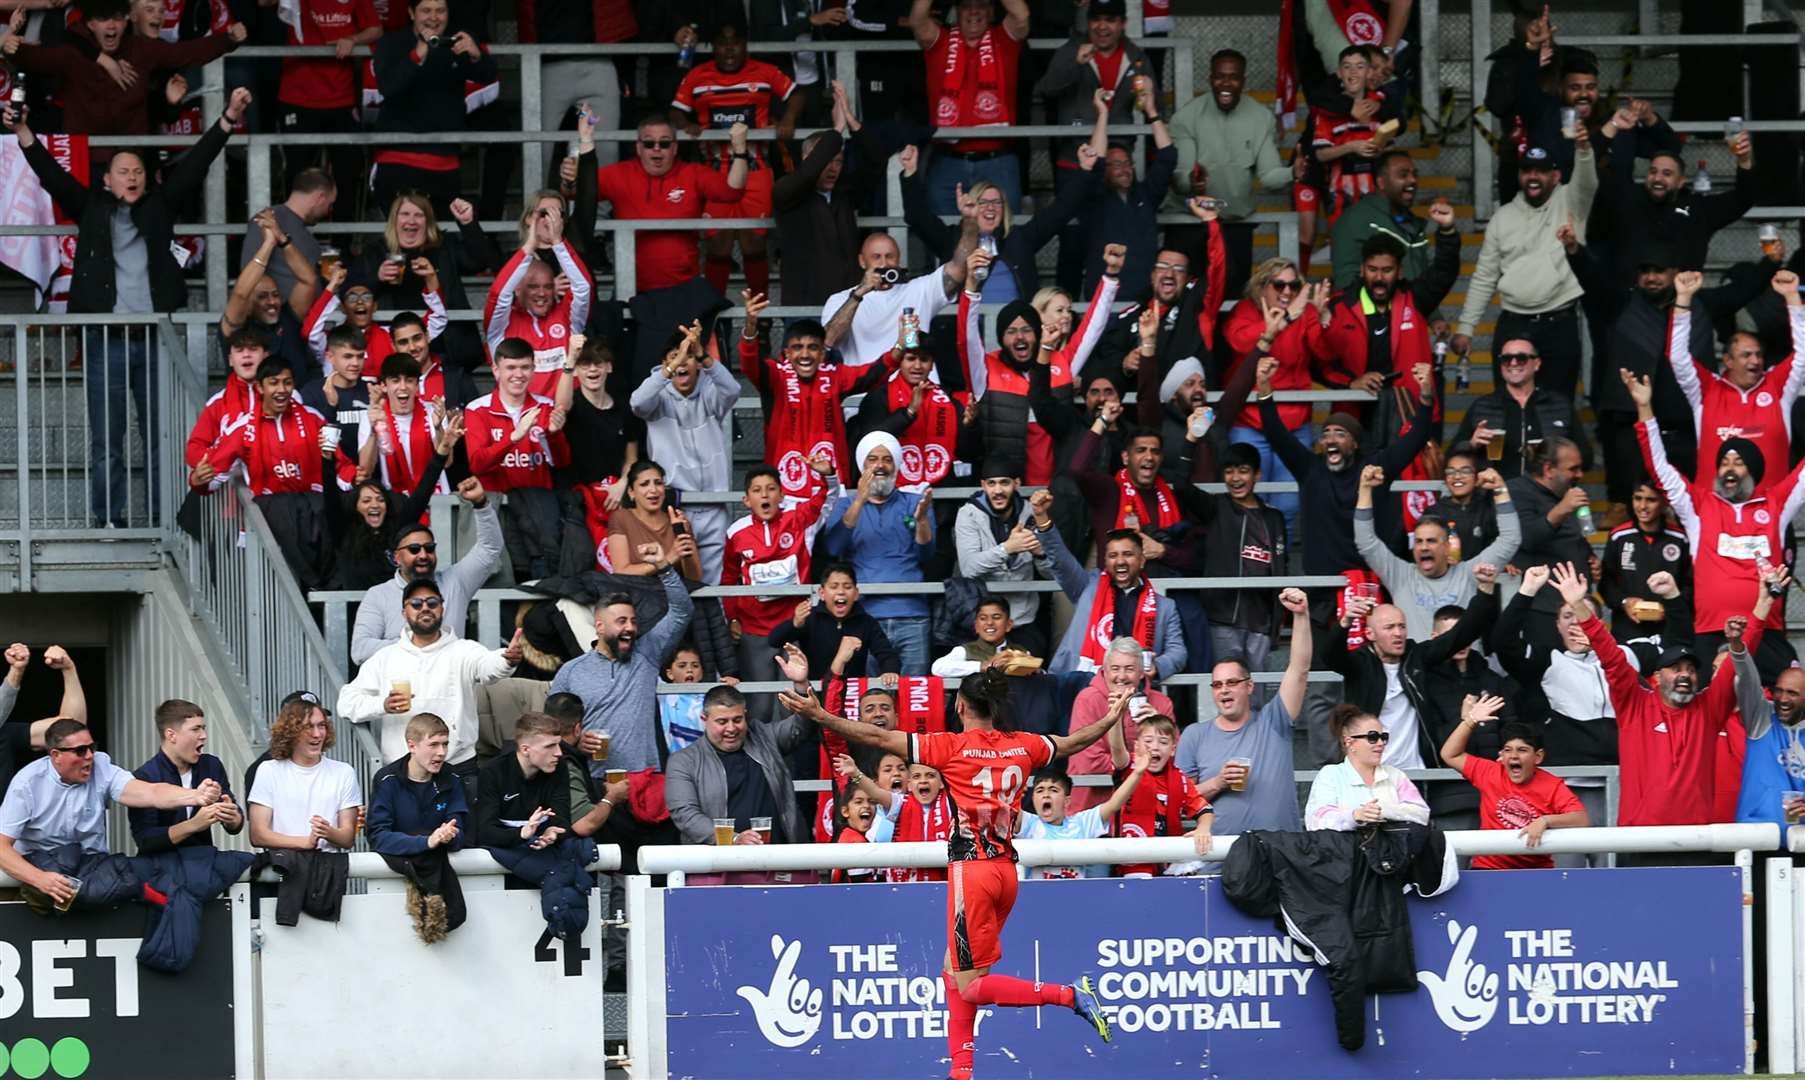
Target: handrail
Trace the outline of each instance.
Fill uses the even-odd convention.
[[[1463,830],[1444,833],[1450,850],[1459,855],[1726,852],[1779,849],[1780,827],[1769,822],[1680,826],[1646,826],[1547,830],[1536,847],[1531,849],[1514,830]],[[641,847],[637,853],[641,873],[670,874],[943,867],[949,864],[945,842],[892,843],[881,844],[663,845]],[[1189,837],[1014,841],[1020,866],[1169,863],[1225,860],[1238,836],[1213,836],[1209,855],[1199,857]]]
[[[490,55],[516,57],[540,56],[593,58],[599,56],[677,56],[680,50],[675,43],[628,43],[598,44],[556,44],[487,43],[482,46]],[[755,56],[762,53],[841,53],[852,54],[881,52],[922,53],[921,47],[910,38],[889,39],[875,38],[871,40],[825,40],[805,42],[758,40],[751,45],[750,52]],[[225,55],[234,59],[264,59],[310,57],[337,58],[334,46],[243,46]],[[1144,49],[1177,51],[1191,47],[1191,43],[1181,37],[1155,37],[1135,38],[1134,44]],[[1021,43],[1030,50],[1054,50],[1067,42],[1068,38],[1032,37]],[[713,50],[708,42],[697,41],[695,51],[698,56],[709,56]]]
[[[1614,783],[1620,776],[1620,765],[1599,766],[1539,766],[1538,770],[1566,779],[1601,780]],[[1464,774],[1447,768],[1401,770],[1414,782],[1465,780]],[[1117,782],[1115,776],[1107,773],[1067,774],[1074,787],[1112,788]],[[832,782],[824,779],[812,780],[792,780],[796,792],[820,792],[832,790]],[[1313,783],[1321,769],[1293,769],[1293,782],[1300,785]],[[1194,676],[1198,681],[1193,685],[1202,685],[1203,676]],[[1611,799],[1611,815],[1615,815],[1615,801]],[[1278,676],[1283,673],[1264,673]],[[666,692],[661,684],[660,693]],[[1167,683],[1178,681],[1176,677]]]
[[[450,866],[458,875],[467,877],[504,876],[510,871],[495,860],[488,848],[472,847],[449,853]],[[379,854],[367,852],[352,852],[349,857],[348,878],[365,880],[395,880],[405,876],[390,867]],[[616,844],[597,844],[597,858],[585,868],[591,871],[618,871],[622,864],[621,850]],[[0,871],[0,888],[16,888],[22,883]],[[273,869],[267,869],[256,881],[279,881]]]

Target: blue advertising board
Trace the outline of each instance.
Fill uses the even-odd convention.
[[[1000,973],[1060,983],[1090,971],[1117,1032],[1109,1045],[1063,1008],[982,1008],[977,1031],[977,1073],[988,1078],[1283,1076],[1334,1077],[1540,1077],[1741,1072],[1743,1062],[1741,888],[1733,868],[1471,872],[1446,896],[1410,902],[1419,989],[1368,998],[1366,1045],[1352,1054],[1338,1047],[1325,973],[1270,924],[1237,911],[1212,878],[1024,882],[1004,935]],[[669,889],[665,902],[669,1073],[681,1077],[877,1078],[943,1076],[947,1055],[939,974],[945,949],[944,884],[691,888]]]

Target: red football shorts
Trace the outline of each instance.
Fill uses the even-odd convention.
[[[1016,864],[1008,858],[993,858],[984,860],[956,861],[949,866],[947,919],[949,945],[956,971],[996,965],[1001,958],[1000,934],[1016,899],[1018,884]]]
[[[739,200],[732,202],[706,201],[703,216],[717,218],[770,218],[773,213],[773,198],[774,176],[767,164],[747,174],[747,182]],[[703,231],[705,236],[716,236],[721,230],[712,229]],[[759,236],[765,235],[766,229],[751,230]]]
[[[1318,191],[1314,186],[1304,181],[1293,181],[1292,200],[1294,210],[1301,212],[1317,209],[1320,199]]]

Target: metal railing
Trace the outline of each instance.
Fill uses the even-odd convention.
[[[194,610],[224,646],[244,687],[250,714],[250,742],[266,746],[269,727],[284,697],[297,690],[311,690],[331,710],[346,679],[339,655],[329,650],[269,527],[248,488],[238,481],[198,501],[197,532],[180,534],[184,552],[177,561],[185,573]],[[384,760],[369,730],[340,716],[335,718],[335,741],[328,754],[353,766],[366,790]]]

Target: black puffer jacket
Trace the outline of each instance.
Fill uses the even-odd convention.
[[[1388,821],[1356,831],[1254,832],[1241,834],[1230,851],[1221,877],[1226,897],[1248,915],[1273,918],[1282,932],[1314,951],[1327,970],[1339,1042],[1347,1050],[1359,1050],[1364,1042],[1364,1005],[1366,993],[1412,992],[1417,988],[1416,965],[1405,896],[1406,888],[1428,898],[1451,889],[1458,880],[1458,867],[1438,828]]]
[[[977,463],[984,469],[1000,468],[1017,477],[1024,475],[1028,459],[1028,429],[1031,411],[1029,394],[987,380],[986,389],[978,401],[977,427],[982,443],[982,461]],[[1030,384],[1034,357],[1038,356],[1041,327],[1038,312],[1026,301],[1015,299],[1003,307],[995,323],[1000,343],[1002,331],[1019,319],[1024,320],[1034,333],[1034,344],[1029,353],[1030,361],[1024,366],[1015,365],[1007,348],[997,350],[998,363],[1020,374],[1024,384]],[[970,364],[989,364],[986,354],[969,358]],[[983,351],[980,343],[971,342],[974,353]]]

